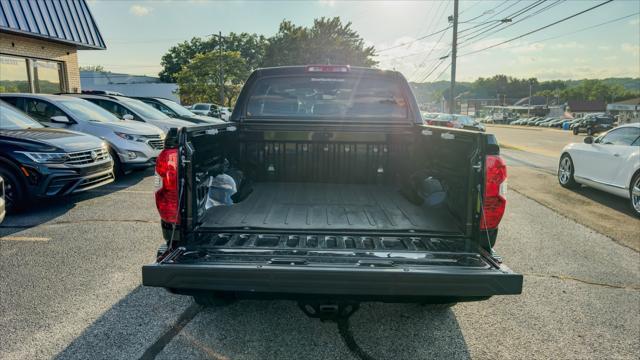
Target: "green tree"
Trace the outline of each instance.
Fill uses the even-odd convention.
[[[314,24],[309,28],[295,25],[290,21],[284,21],[280,24],[278,34],[268,39],[268,43],[262,63],[264,67],[273,66],[319,64],[345,64],[370,67],[378,63],[371,58],[376,54],[373,46],[366,46],[364,41],[356,31],[352,29],[350,22],[343,24],[339,17],[329,18],[314,19]]]
[[[249,66],[239,52],[235,51],[226,51],[221,54],[217,51],[213,51],[203,54],[196,54],[192,61],[183,67],[181,71],[175,75],[176,80],[179,87],[179,94],[182,101],[186,103],[205,102],[219,103],[220,99],[220,64],[223,63],[224,77],[224,103],[228,106],[232,106],[236,99],[246,78],[247,78],[251,70]]]
[[[222,38],[222,44],[218,36],[213,35],[205,39],[198,37],[194,37],[189,41],[185,41],[170,48],[166,54],[162,56],[161,61],[163,69],[159,74],[161,80],[167,82],[172,82],[176,81],[176,74],[198,54],[204,54],[213,51],[219,51],[221,45],[224,51],[232,51],[239,52],[241,56],[250,69],[254,69],[258,67],[262,60],[267,43],[266,38],[261,35],[245,33],[234,33],[232,32]]]
[[[107,72],[104,67],[105,66],[99,65],[89,65],[87,66],[80,66],[79,69],[81,71],[86,71],[103,72],[101,73]]]

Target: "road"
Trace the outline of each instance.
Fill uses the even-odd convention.
[[[201,309],[188,298],[141,286],[140,265],[151,262],[156,249],[162,242],[152,194],[153,182],[152,171],[134,173],[122,181],[60,202],[39,204],[36,211],[6,218],[0,230],[0,359],[274,359],[354,359],[363,358],[386,359],[471,358],[475,359],[588,358],[636,358],[640,350],[640,254],[608,229],[595,229],[591,221],[558,211],[558,202],[571,202],[567,206],[614,209],[578,192],[557,200],[534,196],[523,189],[542,189],[556,197],[557,183],[549,183],[555,159],[536,150],[546,139],[533,139],[532,135],[495,130],[500,141],[528,151],[506,149],[504,153],[510,167],[509,202],[496,247],[508,265],[525,276],[523,295],[496,297],[484,302],[459,304],[450,310],[436,311],[410,304],[365,304],[344,327],[309,319],[290,301],[240,301],[224,307]]]

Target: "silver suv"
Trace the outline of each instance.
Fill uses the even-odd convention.
[[[67,94],[69,95],[87,100],[107,110],[112,113],[117,117],[122,119],[133,120],[150,124],[155,126],[163,130],[165,134],[172,128],[177,128],[193,126],[193,123],[183,120],[172,118],[148,104],[136,99],[122,96],[83,94]]]
[[[50,127],[72,130],[96,136],[107,142],[114,161],[114,169],[117,174],[127,173],[134,169],[140,169],[154,166],[156,159],[163,147],[165,134],[162,130],[155,126],[135,121],[121,120],[106,110],[88,101],[70,96],[40,94],[9,93],[0,95],[1,99],[15,106],[43,124]]]

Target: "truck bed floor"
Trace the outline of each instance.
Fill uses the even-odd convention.
[[[395,187],[374,185],[307,183],[256,183],[250,196],[240,203],[229,206],[220,206],[209,209],[203,223],[206,228],[244,227],[274,229],[319,230],[415,230],[445,232],[460,232],[457,219],[450,215],[446,208],[433,208],[415,205],[404,198]]]

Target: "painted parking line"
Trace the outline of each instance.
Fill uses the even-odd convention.
[[[15,241],[36,242],[46,242],[50,240],[50,238],[44,237],[30,237],[10,236],[6,236],[4,237],[0,237],[0,241]]]

